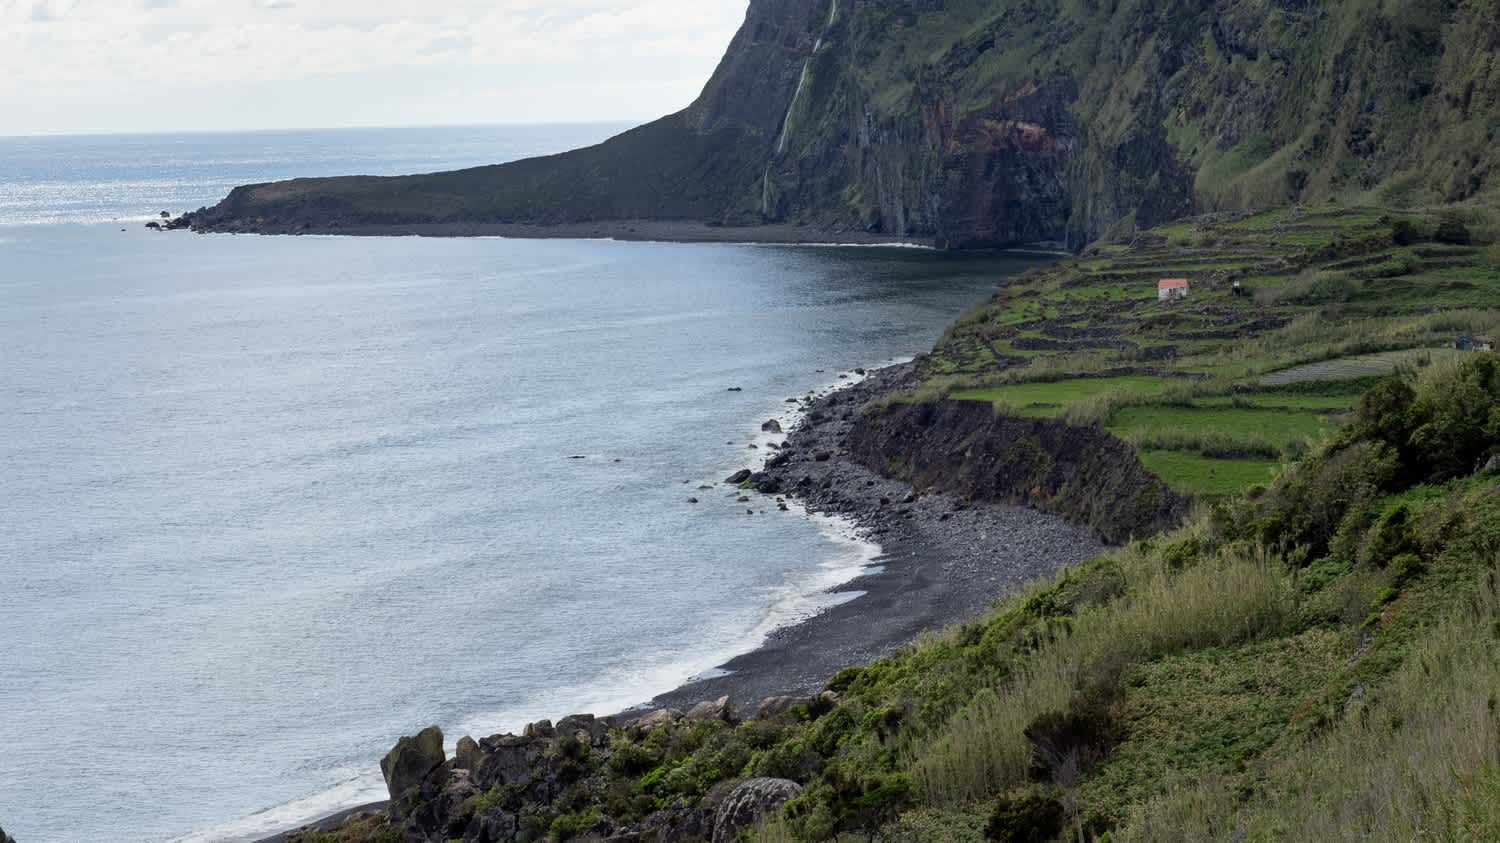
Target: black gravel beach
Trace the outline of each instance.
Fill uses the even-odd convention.
[[[864,593],[802,622],[776,631],[761,647],[722,665],[723,674],[688,684],[659,696],[641,710],[682,707],[728,695],[746,715],[767,697],[815,692],[839,669],[869,662],[902,648],[923,632],[977,617],[1001,597],[1021,589],[1027,582],[1089,559],[1103,550],[1085,527],[1072,524],[1057,516],[1019,507],[967,502],[948,494],[916,494],[906,482],[887,478],[854,461],[843,443],[861,406],[900,387],[911,378],[911,363],[876,370],[864,381],[803,402],[803,421],[789,433],[782,450],[756,478],[761,488],[777,489],[776,493],[748,493],[773,507],[778,498],[799,503],[810,511],[847,517],[883,550],[872,571],[835,590]]]

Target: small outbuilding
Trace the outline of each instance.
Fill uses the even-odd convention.
[[[1187,279],[1177,278],[1160,279],[1158,286],[1158,300],[1167,300],[1184,299],[1188,296],[1189,284]]]
[[[1465,336],[1457,339],[1454,345],[1456,349],[1467,351],[1486,352],[1494,352],[1496,344],[1492,337],[1476,336]]]

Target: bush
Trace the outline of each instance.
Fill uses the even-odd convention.
[[[1416,548],[1415,526],[1409,507],[1402,502],[1384,513],[1372,529],[1361,550],[1360,562],[1384,568],[1399,555],[1412,553]]]
[[[1391,560],[1388,566],[1393,575],[1393,582],[1397,588],[1403,587],[1424,573],[1426,569],[1421,557],[1414,553],[1404,553]]]
[[[1402,246],[1412,245],[1425,239],[1424,234],[1414,221],[1405,218],[1392,221],[1391,226],[1391,238],[1393,243]]]
[[[1469,245],[1472,238],[1469,229],[1459,218],[1451,216],[1444,219],[1435,231],[1434,239],[1441,243],[1457,245]]]
[[[1001,798],[997,803],[986,826],[985,833],[989,840],[1005,843],[1047,843],[1057,837],[1062,831],[1065,815],[1064,807],[1054,796],[1043,794],[1031,794],[1015,798]]]

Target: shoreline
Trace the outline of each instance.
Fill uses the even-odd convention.
[[[242,227],[232,224],[192,228],[195,233],[309,236],[426,237],[440,238],[483,237],[526,239],[584,239],[674,243],[732,243],[778,245],[854,245],[934,248],[931,240],[897,237],[860,231],[837,231],[787,224],[773,224],[750,226],[723,226],[694,221],[652,220],[623,220],[548,224],[459,222],[443,223],[343,224],[336,222],[327,224],[262,222]],[[191,227],[190,216],[172,221],[165,230],[180,230]]]
[[[260,221],[253,224],[234,222],[194,227],[191,212],[164,225],[162,232],[189,230],[197,234],[226,234],[230,235],[388,237],[603,240],[671,244],[717,243],[772,246],[869,247],[907,248],[940,251],[996,251],[1064,257],[1073,254],[1061,243],[1052,241],[974,244],[955,247],[928,237],[908,237],[846,229],[831,229],[788,223],[735,226],[717,225],[695,220],[613,220],[546,224],[524,223],[448,222],[371,224],[331,222],[327,223]]]
[[[760,489],[745,492],[769,507],[781,502],[806,510],[806,517],[828,516],[853,526],[856,539],[881,548],[858,575],[821,593],[853,596],[770,632],[760,645],[640,705],[609,715],[609,719],[630,720],[662,708],[683,709],[728,695],[742,716],[752,717],[762,702],[776,698],[814,695],[842,668],[867,664],[909,645],[921,634],[981,616],[994,602],[1031,582],[1092,558],[1104,549],[1085,527],[1068,523],[1060,517],[1020,507],[964,501],[945,493],[918,494],[906,482],[887,478],[854,461],[840,445],[862,404],[899,387],[911,377],[912,363],[889,365],[847,385],[837,382],[798,401],[794,412],[776,415],[798,419],[762,469],[747,465]],[[345,809],[257,842],[285,843],[291,835],[308,830],[326,830],[359,813],[384,809],[384,801]]]
[[[729,695],[744,716],[752,716],[760,703],[774,697],[816,694],[838,670],[874,661],[902,649],[924,633],[978,617],[996,601],[1034,580],[1096,556],[1103,549],[1086,528],[1036,510],[996,504],[971,504],[947,493],[920,494],[904,481],[888,478],[852,460],[840,445],[861,405],[900,386],[912,373],[910,362],[872,371],[867,378],[801,404],[803,421],[789,432],[785,446],[751,482],[759,484],[768,501],[780,499],[813,515],[830,516],[854,525],[858,537],[882,548],[863,573],[828,590],[828,595],[856,594],[805,619],[773,630],[761,645],[722,664],[708,677],[688,682],[616,716],[631,718],[662,708],[686,709],[697,703]]]

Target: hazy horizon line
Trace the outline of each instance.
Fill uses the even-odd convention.
[[[448,129],[471,128],[540,128],[566,126],[643,125],[662,116],[647,118],[631,118],[522,122],[435,123],[429,124],[360,124],[337,126],[284,126],[247,129],[167,129],[145,131],[45,131],[15,134],[0,134],[0,140],[45,138],[96,137],[144,137],[166,135],[234,135],[287,132]]]

